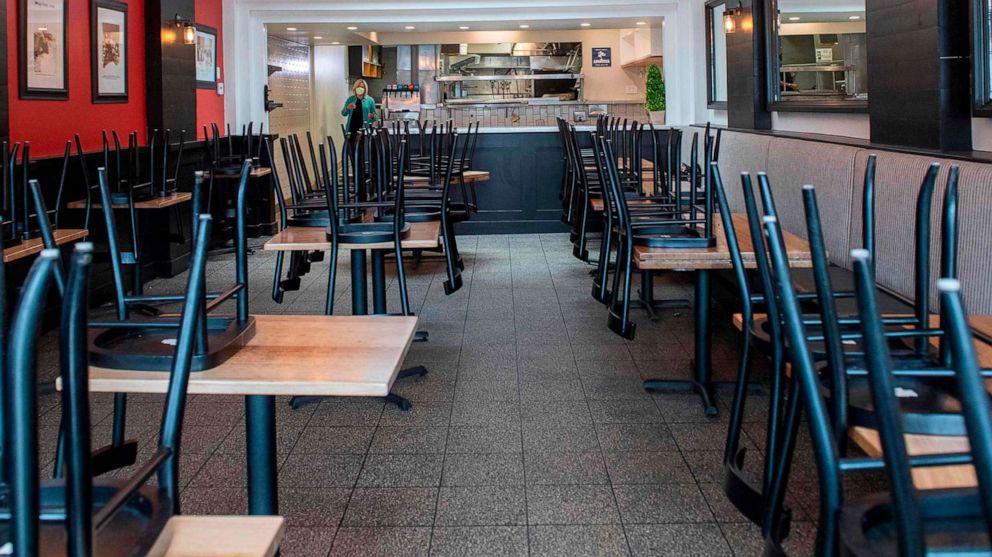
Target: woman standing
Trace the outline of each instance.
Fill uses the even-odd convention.
[[[352,95],[348,97],[341,111],[341,115],[347,117],[347,123],[346,128],[349,134],[353,134],[376,120],[375,101],[371,96],[367,95],[368,87],[364,79],[359,79],[354,82],[352,89]]]

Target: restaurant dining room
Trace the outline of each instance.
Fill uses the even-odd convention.
[[[0,557],[622,556],[777,557],[992,555],[992,0],[388,0],[358,4],[334,0],[0,0],[0,286]]]

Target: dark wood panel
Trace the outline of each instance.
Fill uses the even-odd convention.
[[[0,21],[5,23],[0,26],[0,141],[5,141],[9,139],[9,109],[8,96],[9,92],[8,71],[8,49],[9,47],[7,37],[7,2],[0,2]]]
[[[771,128],[771,115],[767,109],[766,47],[764,30],[765,20],[765,4],[763,0],[742,0],[743,19],[751,18],[753,24],[749,30],[744,26],[738,26],[737,32],[727,35],[727,54],[728,76],[727,90],[728,122],[729,126],[736,128],[765,130]],[[728,7],[732,7],[732,3],[728,1]],[[775,24],[772,20],[767,24]]]
[[[559,221],[561,213],[558,197],[562,176],[561,151],[560,142],[556,132],[542,133],[484,133],[480,134],[473,164],[474,169],[490,171],[490,181],[477,184],[479,211],[470,221],[459,225],[458,233],[514,233],[559,232],[567,230]]]
[[[175,27],[175,15],[193,20],[195,11],[195,0],[148,0],[145,7],[146,67],[148,127],[158,129],[185,130],[195,134],[196,115],[195,46],[183,44],[180,30]]]
[[[969,31],[967,3],[932,0],[866,0],[868,63],[869,112],[872,142],[909,147],[946,150],[971,150]]]

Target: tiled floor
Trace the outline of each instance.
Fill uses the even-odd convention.
[[[458,239],[466,264],[464,288],[450,297],[443,294],[444,269],[435,261],[425,261],[409,273],[410,292],[430,341],[413,345],[406,363],[427,365],[429,376],[398,381],[394,391],[414,401],[409,413],[377,400],[330,399],[295,411],[278,401],[280,509],[289,522],[283,555],[672,555],[685,556],[758,555],[761,547],[757,531],[726,501],[719,483],[729,390],[720,391],[721,418],[707,419],[693,394],[647,394],[639,385],[644,377],[685,377],[693,329],[689,310],[665,311],[661,322],[651,323],[639,311],[637,340],[628,343],[606,329],[605,308],[591,300],[589,267],[573,258],[566,235],[462,236]],[[246,513],[243,406],[238,398],[194,396],[189,403],[184,434],[181,472],[184,513]],[[282,306],[269,298],[274,255],[259,250],[250,258],[253,313],[316,313],[322,311],[327,263],[315,263],[300,292],[288,293]],[[791,549],[798,555],[808,554],[815,531],[815,472],[807,449],[798,456]],[[154,437],[162,406],[156,396],[131,397],[128,431],[148,444]],[[714,334],[717,375],[733,373],[737,351],[727,312],[720,312]],[[658,297],[691,297],[686,277],[674,275],[658,278]],[[216,256],[210,262],[210,285],[220,288],[234,272],[230,256]],[[46,396],[43,446],[52,448],[58,416],[57,398]],[[757,451],[763,440],[761,403],[749,415],[746,443]],[[94,409],[100,441],[109,436],[110,400],[100,396]],[[350,310],[347,262],[338,276],[338,311]],[[185,277],[152,282],[147,292],[180,291]],[[46,375],[54,374],[55,350],[44,350]],[[55,347],[54,334],[44,340]]]

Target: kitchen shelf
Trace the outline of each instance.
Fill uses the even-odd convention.
[[[653,64],[658,65],[660,69],[662,66],[663,56],[649,55],[648,56],[644,56],[623,64],[621,66],[623,69],[640,68],[648,67]]]
[[[434,79],[439,82],[489,81],[531,80],[549,80],[553,79],[557,80],[566,79],[583,79],[585,74],[579,73],[565,73],[563,74],[530,74],[479,76],[439,76]]]

